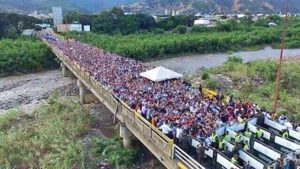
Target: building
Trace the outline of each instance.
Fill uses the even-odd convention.
[[[82,24],[60,24],[58,25],[57,26],[57,32],[70,32],[68,31],[82,32]],[[88,31],[88,28],[86,26],[85,29],[87,29],[86,31]]]
[[[44,23],[42,24],[34,24],[37,26],[43,28],[41,29],[51,28],[51,25],[49,24]]]
[[[57,32],[68,32],[70,29],[70,25],[68,24],[58,24],[57,27]]]
[[[53,18],[53,17],[52,13],[45,13],[41,11],[33,11],[33,12],[28,14],[28,16],[29,16],[39,19],[48,19]]]
[[[62,8],[60,7],[54,7],[52,8],[53,14],[53,23],[54,27],[58,27],[56,26],[63,23],[63,21]]]
[[[84,25],[83,28],[84,28],[83,31],[86,32],[90,32],[91,30],[90,25]]]

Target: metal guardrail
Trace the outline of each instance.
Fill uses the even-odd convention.
[[[189,169],[205,169],[205,167],[201,165],[195,160],[191,157],[189,155],[176,145],[174,143],[173,147],[173,151],[172,158],[176,158],[183,162],[186,166],[188,166]]]

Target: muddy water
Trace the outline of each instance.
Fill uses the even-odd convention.
[[[210,68],[208,67],[214,67],[223,64],[227,59],[228,58],[229,54],[225,53],[219,53],[217,54],[203,54],[199,55],[185,56],[173,58],[161,60],[150,62],[149,63],[155,66],[163,66],[181,73],[188,73],[186,74],[195,73],[201,68],[204,67]],[[235,52],[231,54],[230,55],[234,55],[242,57],[245,62],[262,59],[275,58],[279,58],[280,54],[280,50],[278,49],[272,49],[271,47],[267,47],[263,49],[256,51],[247,51]],[[284,52],[284,57],[289,58],[287,57],[291,57],[300,56],[300,48],[298,49],[285,49]]]

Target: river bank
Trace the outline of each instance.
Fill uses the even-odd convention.
[[[243,60],[245,62],[264,59],[274,59],[279,58],[280,54],[280,49],[274,49],[270,47],[265,47],[264,49],[253,51],[244,51],[229,53],[204,54],[181,56],[182,57],[171,58],[160,60],[152,61],[146,63],[156,66],[162,66],[173,70],[180,73],[187,74],[194,74],[200,69],[204,67],[209,68],[221,65],[222,64],[227,60],[228,56],[240,56]],[[296,57],[300,57],[300,48],[296,49],[285,49],[284,52],[284,57],[287,58]]]

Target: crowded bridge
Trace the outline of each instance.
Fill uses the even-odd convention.
[[[253,151],[255,145],[262,144],[268,132],[262,129],[269,125],[265,123],[269,119],[285,129],[280,128],[280,132],[273,134],[281,138],[288,139],[291,132],[285,133],[288,131],[294,131],[299,132],[300,128],[298,124],[290,122],[286,116],[282,115],[276,119],[270,112],[254,103],[240,101],[230,97],[226,98],[222,93],[217,93],[213,97],[204,94],[202,88],[193,88],[191,84],[181,79],[173,79],[156,82],[148,79],[141,76],[141,73],[154,68],[144,63],[114,54],[75,40],[63,40],[46,32],[43,36],[49,43],[57,48],[75,64],[79,65],[100,83],[113,93],[116,97],[124,102],[152,124],[159,129],[187,152],[197,158],[197,154],[207,154],[204,156],[209,156],[211,154],[198,151],[205,147],[204,151],[214,150],[219,151],[228,158],[230,163],[237,167],[245,165],[254,166],[245,161],[239,160],[240,156],[239,150],[242,149],[247,152]],[[196,152],[195,154],[191,148],[194,140]],[[237,149],[237,151],[225,152],[229,149]],[[199,162],[202,162],[206,157],[200,157]],[[300,141],[296,135],[294,142]],[[243,126],[240,129],[241,124],[248,124]],[[287,152],[283,154],[288,154],[291,152]]]

